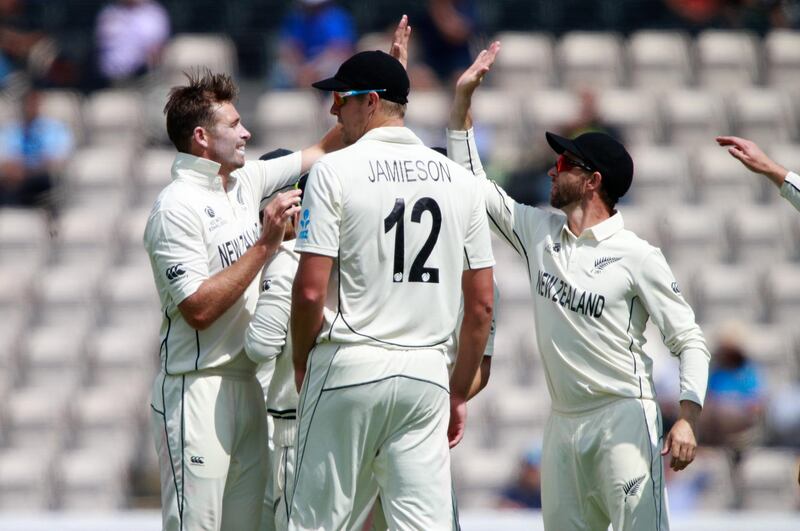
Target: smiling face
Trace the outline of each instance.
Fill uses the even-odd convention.
[[[206,130],[207,151],[207,158],[221,164],[220,174],[227,175],[231,172],[244,166],[245,160],[245,146],[247,141],[251,136],[248,130],[242,125],[240,117],[233,104],[228,101],[220,104],[214,113],[214,124]]]

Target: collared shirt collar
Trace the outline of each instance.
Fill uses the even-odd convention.
[[[219,174],[220,164],[211,160],[195,156],[190,154],[179,152],[176,156],[172,166],[172,176],[173,180],[180,179],[188,181],[211,190],[218,189],[222,190],[222,178]],[[230,188],[237,182],[233,171],[228,180]]]
[[[597,241],[605,240],[625,228],[622,216],[620,212],[616,211],[612,216],[597,224],[584,230],[582,234],[577,239],[593,238]],[[576,238],[569,229],[565,217],[564,225],[561,231],[566,233],[573,238]]]
[[[423,142],[408,128],[400,126],[393,126],[389,127],[380,127],[372,129],[363,135],[358,141],[367,140],[374,140],[397,143],[408,144],[418,144],[423,145]]]

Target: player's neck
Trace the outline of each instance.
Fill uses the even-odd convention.
[[[369,121],[365,132],[374,129],[381,127],[404,127],[404,119],[396,116],[390,116],[376,113]]]
[[[611,215],[608,208],[599,197],[590,197],[566,206],[561,210],[567,215],[567,222],[569,230],[576,236],[580,236],[583,231],[608,219]]]

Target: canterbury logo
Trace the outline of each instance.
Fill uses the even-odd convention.
[[[635,496],[638,494],[642,487],[646,478],[646,474],[639,477],[631,480],[624,484],[622,488],[626,499],[630,496]]]
[[[191,456],[190,461],[193,464],[204,465],[204,457],[200,456]]]
[[[166,269],[165,273],[168,280],[172,281],[185,274],[187,272],[183,268],[183,264],[177,264]]]
[[[612,264],[622,259],[621,257],[604,257],[596,260],[594,264],[594,268],[592,270],[592,274],[597,274],[603,271],[607,267]]]

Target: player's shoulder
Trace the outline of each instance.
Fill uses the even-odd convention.
[[[296,239],[291,240],[285,241],[280,245],[277,251],[267,262],[264,269],[266,274],[267,272],[283,274],[293,277],[299,264],[299,254],[295,250]]]

